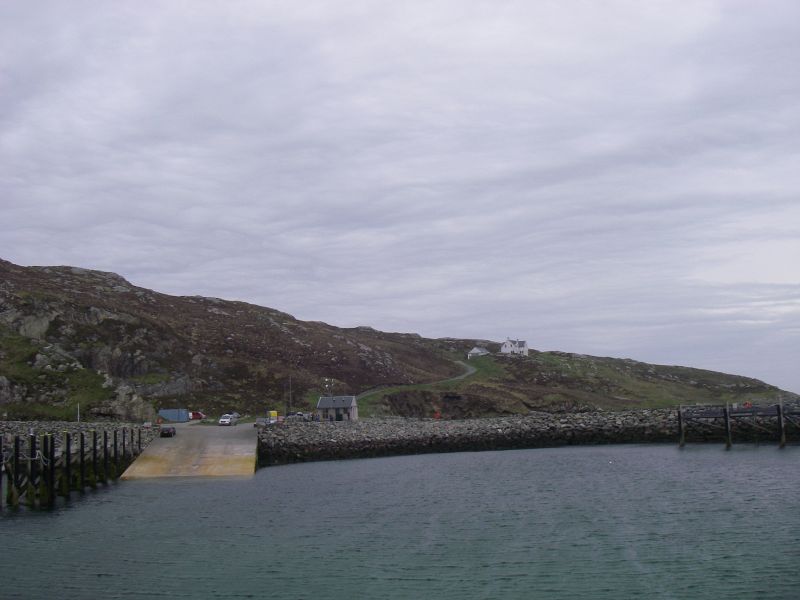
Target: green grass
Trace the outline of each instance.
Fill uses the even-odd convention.
[[[131,377],[130,381],[134,383],[146,385],[152,385],[166,382],[170,379],[170,375],[166,373],[147,373],[147,374]]]
[[[6,413],[9,420],[44,420],[67,421],[75,421],[77,418],[77,407],[65,406],[58,406],[36,403],[17,403],[13,404],[9,404],[3,407],[3,412]]]
[[[41,349],[42,344],[11,332],[3,326],[0,330],[0,348],[2,352],[0,360],[0,375],[4,376],[14,384],[27,387],[29,396],[37,396],[37,391],[64,390],[63,400],[52,403],[29,402],[11,403],[1,407],[9,418],[19,418],[73,420],[77,417],[77,407],[86,410],[109,397],[111,392],[103,387],[104,377],[89,369],[70,368],[64,371],[35,368],[30,364]]]
[[[380,412],[381,400],[386,396],[402,391],[421,391],[450,392],[457,393],[468,385],[478,382],[488,382],[496,378],[501,378],[505,376],[505,368],[490,356],[481,356],[465,362],[475,368],[476,372],[462,379],[454,381],[448,379],[438,382],[419,384],[412,384],[382,388],[362,397],[358,401],[359,415],[366,417],[375,416]],[[460,355],[454,355],[458,361]]]
[[[28,385],[35,383],[40,372],[28,364],[33,361],[41,346],[25,337],[12,333],[6,327],[0,327],[0,347],[3,356],[0,360],[0,374],[15,382]]]

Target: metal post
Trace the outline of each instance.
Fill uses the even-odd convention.
[[[679,447],[684,447],[685,443],[685,424],[683,414],[682,406],[679,406],[678,413],[679,438]]]
[[[726,437],[726,450],[730,449],[732,445],[732,434],[730,418],[729,409],[727,403],[723,410],[724,421],[725,425]]]
[[[781,398],[777,407],[778,420],[779,434],[779,447],[784,448],[786,444],[785,424],[784,415],[784,410]]]

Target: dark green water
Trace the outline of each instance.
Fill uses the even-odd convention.
[[[263,469],[251,480],[165,480],[124,482],[52,512],[0,517],[0,598],[478,598],[573,599],[577,598],[800,599],[800,447],[740,446],[726,453],[720,446],[608,446],[419,456],[295,465]]]

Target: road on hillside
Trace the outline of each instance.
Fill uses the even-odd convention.
[[[440,381],[435,383],[448,383],[457,381],[462,380],[474,374],[477,370],[474,366],[462,361],[454,361],[458,364],[465,368],[465,372],[455,377]]]
[[[249,424],[230,426],[202,425],[196,422],[175,424],[177,433],[175,437],[167,438],[156,437],[122,476],[123,479],[135,479],[157,477],[217,476],[251,476],[255,473],[257,436],[256,428]]]
[[[454,362],[464,367],[465,371],[460,375],[450,378],[429,383],[424,385],[433,385],[450,383],[462,380],[476,373],[477,369],[473,366],[460,360]],[[421,384],[394,385],[388,384],[367,390],[356,396],[357,400],[376,393],[385,388],[394,388],[401,389],[405,387],[415,387]]]

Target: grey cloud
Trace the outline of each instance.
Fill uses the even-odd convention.
[[[222,296],[268,305],[308,319],[438,335],[492,338],[526,337],[533,347],[601,353],[729,370],[800,390],[800,380],[786,358],[797,344],[799,294],[797,219],[800,81],[793,75],[800,53],[800,7],[780,0],[761,8],[746,2],[556,4],[470,1],[421,3],[303,2],[162,3],[144,8],[138,3],[6,3],[0,12],[0,257],[24,264],[71,264],[117,271],[135,283],[170,293]]]

